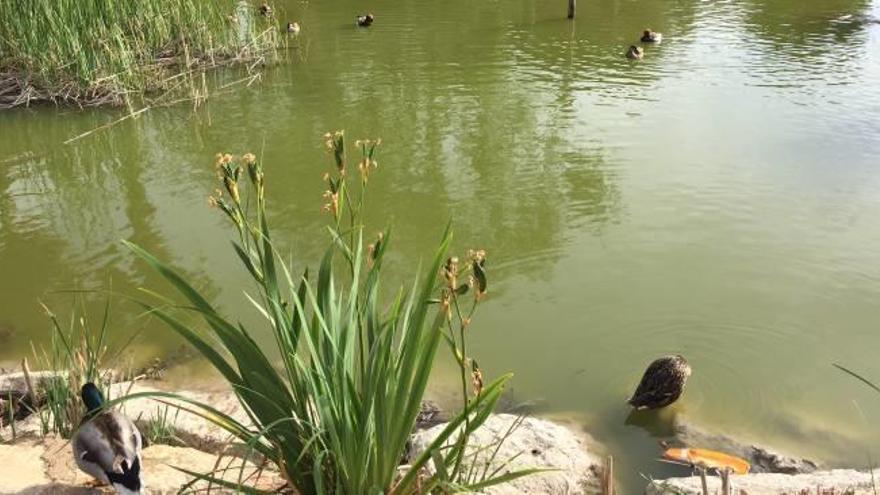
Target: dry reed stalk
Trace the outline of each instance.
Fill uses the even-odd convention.
[[[603,475],[603,495],[614,495],[613,470],[613,456],[609,455],[607,458]]]
[[[708,485],[706,475],[706,469],[701,467],[697,469],[700,476],[702,491],[703,495],[709,495]]]

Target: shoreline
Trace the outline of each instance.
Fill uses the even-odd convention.
[[[607,449],[582,430],[557,416],[553,418],[526,415],[505,445],[499,459],[518,458],[508,469],[553,466],[557,471],[518,479],[498,491],[487,489],[487,493],[603,493]],[[769,447],[746,442],[687,423],[677,426],[676,441],[682,445],[715,448],[746,458],[754,467],[750,474],[731,477],[732,483],[750,493],[790,493],[793,488],[815,490],[817,485],[827,489],[833,488],[843,493],[860,493],[871,476],[866,471],[855,469],[820,470],[824,467],[810,460],[782,454]],[[182,410],[174,410],[173,400],[163,404],[149,398],[137,398],[121,405],[124,413],[133,418],[142,432],[150,428],[150,423],[171,412],[174,443],[149,443],[144,449],[145,465],[153,468],[150,493],[168,493],[176,482],[182,484],[179,472],[171,473],[160,467],[185,459],[198,458],[200,463],[222,456],[240,462],[248,453],[229,449],[228,434],[202,418]],[[82,490],[87,479],[65,455],[69,450],[68,442],[53,434],[45,432],[45,418],[32,414],[15,422],[15,441],[11,437],[11,429],[5,420],[0,431],[0,459],[28,459],[37,464],[24,471],[30,473],[32,483],[9,492],[6,486],[12,478],[23,479],[15,462],[0,462],[0,493],[18,493],[20,488],[28,493],[91,493],[65,490]],[[236,398],[230,391],[192,391],[173,389],[160,380],[121,381],[127,377],[115,372],[116,382],[107,389],[108,396],[117,398],[136,393],[173,392],[190,399],[206,403],[240,421],[248,421]],[[410,453],[398,469],[406,470],[407,462],[424,449],[445,425],[446,414],[434,401],[426,400],[411,440]],[[684,493],[701,493],[699,476],[688,476],[649,481],[645,489],[647,494]],[[475,439],[480,445],[491,443],[520,418],[512,414],[494,413]],[[0,375],[0,389],[26,394],[27,386],[22,372]],[[31,379],[38,384],[55,374],[36,370]],[[267,478],[283,483],[278,475],[267,471]],[[719,483],[717,476],[709,476],[710,487]],[[498,463],[497,459],[480,460],[478,455],[474,462]],[[46,454],[58,450],[65,453],[58,457]]]

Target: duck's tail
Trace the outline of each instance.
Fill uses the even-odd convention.
[[[120,466],[122,473],[110,472],[106,472],[108,479],[111,483],[118,494],[123,495],[139,495],[143,488],[140,478],[140,461],[139,457],[135,457],[130,466],[127,461],[123,461]]]

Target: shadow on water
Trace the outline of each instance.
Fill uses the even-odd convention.
[[[626,417],[624,421],[624,425],[640,428],[649,434],[652,438],[665,439],[674,435],[675,429],[676,416],[675,412],[667,413],[664,411],[642,410],[637,410],[633,409]]]

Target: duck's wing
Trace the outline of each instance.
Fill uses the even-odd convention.
[[[654,403],[662,403],[675,395],[680,376],[675,372],[674,367],[662,359],[658,359],[651,363],[645,372],[636,390],[628,402],[635,407],[639,407]]]
[[[81,425],[74,439],[74,450],[77,463],[83,470],[101,480],[126,485],[134,484],[133,480],[139,479],[140,461],[140,452],[142,445],[141,435],[131,420],[117,411],[109,411],[96,416]],[[98,469],[102,475],[95,474]]]

